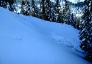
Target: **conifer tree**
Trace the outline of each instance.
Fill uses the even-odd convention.
[[[55,9],[55,21],[61,23],[63,21],[62,18],[61,8],[60,4],[60,0],[56,0]]]
[[[30,2],[27,0],[22,0],[22,4],[21,2],[22,8],[21,6],[22,12],[21,13],[25,15],[30,15]]]
[[[84,49],[85,54],[85,58],[90,61],[92,61],[92,10],[91,12],[92,8],[92,5],[91,7],[92,3],[92,0],[85,0],[85,5],[86,3],[85,8],[85,9],[83,17],[83,25],[80,35],[81,45],[80,46],[83,51]]]
[[[31,11],[31,15],[33,16],[37,16],[37,12],[36,14],[37,10],[37,8],[35,4],[35,1],[33,0],[31,2],[31,8],[32,6]]]
[[[45,19],[45,14],[46,16],[45,11],[45,4],[44,6],[45,0],[41,0],[40,7],[40,18]]]
[[[9,5],[9,10],[12,11],[14,10],[13,3],[17,1],[15,0],[0,0],[0,6],[6,8],[7,8],[8,3]]]
[[[0,0],[0,7],[2,7],[6,8],[7,2],[4,0]]]
[[[46,20],[50,20],[51,12],[51,4],[50,0],[45,0],[44,4],[45,6],[45,15],[46,13],[45,18]]]
[[[70,22],[69,21],[70,17],[70,13],[69,2],[66,0],[65,1],[65,5],[63,11],[63,19],[64,23],[69,24]]]

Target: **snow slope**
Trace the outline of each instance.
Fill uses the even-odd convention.
[[[79,41],[80,41],[78,37],[79,35],[78,33],[79,31],[75,29],[71,26],[65,24],[61,24],[55,23],[47,22],[43,20],[32,17],[28,17],[20,15],[18,15],[14,13],[12,13],[2,8],[0,8],[0,64],[90,64],[90,63],[83,59],[79,52],[78,53],[79,47]]]

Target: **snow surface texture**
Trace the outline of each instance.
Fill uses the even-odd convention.
[[[65,24],[61,24],[57,23],[47,22],[43,20],[32,17],[27,17],[22,15],[18,15],[14,13],[12,13],[2,8],[0,8],[0,64],[90,64],[90,63],[83,59],[81,55],[80,55],[78,51],[79,49],[79,41],[80,41],[78,37],[79,35],[78,33],[79,31],[75,29],[71,26]]]

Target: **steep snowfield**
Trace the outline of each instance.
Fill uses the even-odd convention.
[[[83,59],[81,55],[80,56],[79,45],[79,41],[80,41],[78,37],[79,35],[78,33],[79,31],[75,29],[71,26],[64,24],[53,23],[49,22],[39,19],[32,17],[28,17],[20,15],[15,14],[8,11],[2,8],[0,8],[0,64],[90,64],[90,63]]]

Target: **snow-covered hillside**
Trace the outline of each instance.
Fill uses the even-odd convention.
[[[14,14],[16,13],[12,13],[2,8],[0,8],[0,64],[90,64],[90,63],[83,59],[79,50],[79,41],[80,41],[78,36],[80,35],[78,33],[79,31],[75,29],[71,26],[64,24],[55,23],[49,22],[39,19],[29,16],[31,17],[27,17],[25,16]]]

